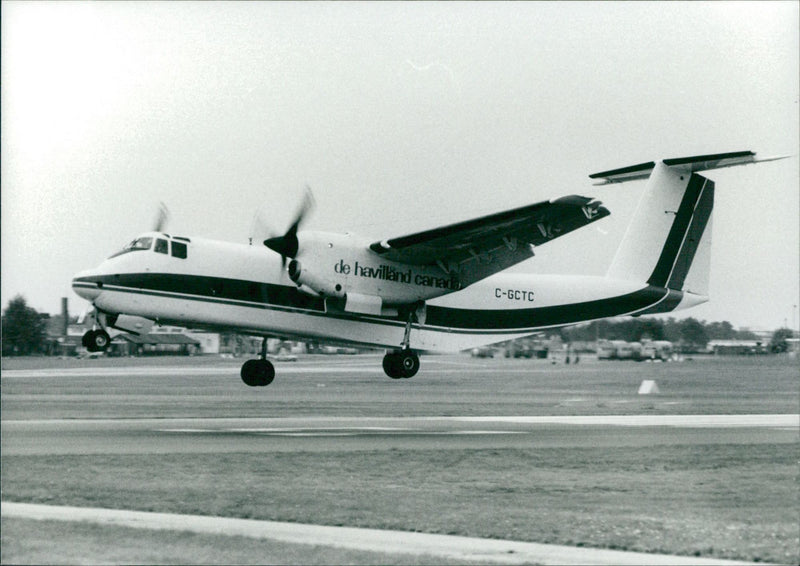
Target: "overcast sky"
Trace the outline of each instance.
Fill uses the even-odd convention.
[[[588,174],[661,158],[753,149],[763,155],[794,154],[792,159],[708,173],[716,183],[710,303],[685,313],[698,318],[771,329],[796,320],[794,306],[800,302],[798,136],[798,6],[797,2],[434,3],[148,2],[70,3],[2,2],[2,305],[19,293],[37,310],[57,313],[64,295],[75,313],[86,305],[69,289],[73,273],[95,265],[153,224],[159,200],[171,209],[170,233],[246,242],[259,209],[269,225],[256,232],[284,231],[308,183],[318,204],[304,228],[356,232],[382,239],[571,193],[600,198],[612,212],[611,217],[538,249],[536,257],[517,267],[517,271],[602,274],[608,266],[644,183],[594,187]]]

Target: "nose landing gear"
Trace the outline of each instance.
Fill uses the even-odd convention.
[[[94,323],[91,330],[87,331],[82,337],[82,344],[88,351],[93,353],[100,352],[104,352],[109,348],[111,340],[110,336],[105,329],[107,320],[107,315],[101,312],[95,306],[92,315],[94,319]]]
[[[87,331],[82,338],[82,345],[90,352],[103,352],[108,349],[111,340],[109,335],[103,328]]]

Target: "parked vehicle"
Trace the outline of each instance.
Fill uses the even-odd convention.
[[[665,361],[671,359],[673,352],[673,344],[669,341],[658,340],[660,341],[648,341],[643,343],[641,356],[643,360],[660,360]]]
[[[629,342],[621,340],[603,340],[598,342],[597,347],[597,356],[598,360],[631,360],[635,361],[654,360],[667,360],[671,358],[673,351],[672,343],[668,341],[659,341]]]

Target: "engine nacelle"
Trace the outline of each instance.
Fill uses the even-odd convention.
[[[305,286],[325,297],[330,297],[345,298],[345,290],[341,284],[332,282],[309,271],[303,268],[299,261],[293,259],[289,264],[287,271],[290,279],[299,286]]]

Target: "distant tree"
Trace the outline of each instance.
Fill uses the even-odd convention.
[[[567,328],[562,327],[558,329],[553,333],[560,338],[563,343],[569,343],[573,340],[572,335]]]
[[[598,338],[600,339],[634,341],[651,340],[668,340],[679,346],[685,351],[695,351],[703,349],[711,339],[728,339],[757,340],[757,336],[748,330],[736,330],[729,321],[707,323],[691,318],[680,320],[671,317],[667,319],[645,317],[619,320],[600,320],[563,330],[564,341],[593,341]]]
[[[759,340],[759,336],[753,332],[749,330],[737,330],[735,335],[735,339],[742,340]]]
[[[650,340],[664,340],[664,325],[662,321],[652,318],[647,318],[643,319],[638,319],[638,326],[635,341]]]
[[[638,340],[638,330],[640,323],[639,319],[631,318],[625,319],[618,322],[616,326],[618,339],[630,342]]]
[[[593,322],[572,327],[564,328],[562,334],[568,338],[568,341],[578,341],[587,342],[594,341],[597,335],[597,327],[598,321],[593,321]]]
[[[785,353],[788,349],[788,344],[787,339],[794,337],[794,332],[788,328],[780,328],[773,333],[769,346],[770,351],[774,353]]]
[[[681,346],[684,351],[696,351],[704,349],[709,340],[704,323],[692,318],[687,318],[680,322],[680,340]]]
[[[46,338],[46,323],[44,319],[35,309],[28,307],[25,298],[17,294],[9,303],[2,315],[2,352],[3,356],[24,355],[40,352],[45,344]]]
[[[663,326],[664,338],[669,341],[673,342],[674,344],[678,344],[681,340],[681,322],[672,317],[665,320]]]
[[[726,340],[735,339],[737,334],[731,323],[727,321],[721,322],[713,322],[706,325],[706,331],[707,335],[710,340]]]
[[[608,337],[608,331],[610,324],[608,320],[601,319],[593,322],[596,338],[600,339],[604,339]]]

